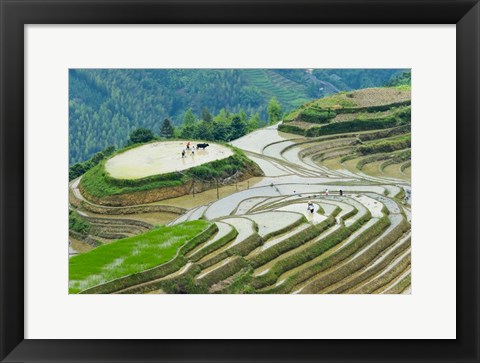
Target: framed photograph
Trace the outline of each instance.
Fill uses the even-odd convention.
[[[479,362],[478,265],[479,150],[480,6],[477,1],[302,1],[262,2],[156,1],[2,1],[1,78],[1,275],[0,358],[2,362],[89,361],[375,362]]]

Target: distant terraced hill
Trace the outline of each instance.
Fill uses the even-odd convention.
[[[284,77],[278,73],[272,70],[252,69],[245,69],[243,72],[251,84],[257,87],[266,98],[277,97],[283,106],[287,108],[296,107],[310,100],[312,97],[308,95],[307,87],[308,83],[304,82],[303,84],[296,82]]]

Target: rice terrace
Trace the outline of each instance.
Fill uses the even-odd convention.
[[[70,119],[72,151],[69,183],[69,293],[87,294],[411,294],[411,101],[410,72],[405,70],[299,70],[247,70],[203,71],[217,86],[202,88],[195,73],[184,73],[170,85],[161,73],[145,73],[140,87],[130,71],[73,70],[70,75]],[[114,111],[108,109],[120,92],[129,92],[138,86],[148,96],[157,87],[166,87],[158,103],[171,108],[152,107],[147,96],[137,95]],[[87,134],[92,126],[83,126],[94,119],[109,120],[105,130]],[[157,111],[161,120],[148,116]],[[105,142],[104,146],[93,147],[94,142]]]

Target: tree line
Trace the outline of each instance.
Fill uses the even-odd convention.
[[[389,79],[401,70],[313,70],[313,75],[304,69],[257,69],[252,76],[252,70],[236,69],[70,69],[69,74],[69,165],[86,160],[110,145],[121,147],[128,139],[130,133],[137,128],[144,128],[156,131],[159,123],[167,117],[177,129],[181,129],[188,108],[202,120],[203,108],[207,107],[210,113],[217,115],[223,108],[237,114],[244,112],[248,115],[247,119],[256,114],[263,120],[268,118],[271,114],[267,106],[271,97],[275,96],[282,101],[283,111],[289,111],[299,106],[294,101],[300,99],[306,101],[323,96],[320,81],[322,79],[337,85],[341,89],[353,89],[369,86],[377,86]],[[203,124],[198,126],[200,130],[186,129],[185,133],[209,134],[208,126]],[[229,139],[228,132],[222,124],[217,136],[221,139]]]
[[[238,113],[231,113],[222,108],[218,114],[212,115],[206,107],[202,110],[200,117],[196,115],[191,108],[186,111],[182,125],[178,126],[174,125],[169,118],[165,118],[160,124],[156,130],[145,128],[136,128],[130,133],[127,141],[124,146],[146,143],[155,140],[194,139],[208,141],[213,141],[228,142],[243,136],[259,128],[266,126],[267,122],[261,119],[258,113],[248,115],[243,109]],[[107,157],[112,155],[116,150],[115,146],[108,146],[107,148],[95,154],[89,159],[83,162],[74,163],[69,169],[69,180],[73,180],[83,174],[101,161]],[[282,106],[274,96],[269,102],[268,107],[268,124],[274,124],[281,120],[283,113]]]
[[[69,125],[70,151],[69,158],[70,164],[85,160],[109,145],[121,146],[127,140],[130,133],[137,128],[146,128],[154,130],[164,118],[168,118],[176,128],[180,128],[188,107],[201,118],[203,108],[207,107],[212,114],[217,114],[224,108],[236,113],[245,112],[248,116],[258,114],[263,120],[268,117],[266,106],[272,95],[265,90],[252,85],[242,70],[194,70],[163,69],[158,70],[112,69],[71,69],[69,75]]]
[[[163,140],[172,139],[195,139],[199,140],[228,142],[243,136],[259,128],[266,126],[267,122],[263,120],[258,113],[248,115],[242,108],[239,113],[230,113],[226,109],[222,109],[215,116],[204,106],[200,116],[196,115],[190,107],[186,112],[181,126],[175,126],[169,118],[165,118],[160,125],[158,131],[158,138]],[[128,144],[148,142],[157,138],[153,130],[144,128],[140,128],[133,131],[130,135]],[[277,99],[274,97],[270,99],[268,106],[268,124],[274,124],[281,120],[283,112],[282,107]]]

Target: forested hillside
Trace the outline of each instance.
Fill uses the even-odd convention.
[[[267,104],[273,98],[277,98],[285,113],[308,101],[340,90],[361,88],[382,85],[402,72],[399,70],[316,70],[294,69],[228,69],[223,70],[193,69],[71,69],[69,80],[69,108],[70,164],[85,160],[110,145],[118,147],[125,145],[131,132],[138,128],[150,129],[158,136],[163,119],[168,118],[175,125],[181,125],[189,108],[198,120],[206,114],[215,115],[222,112],[243,114],[250,119],[258,117],[266,124],[268,116]]]
[[[316,69],[311,72],[317,78],[330,83],[336,87],[340,91],[344,91],[388,85],[391,79],[396,77],[403,72],[403,70],[395,69]]]

